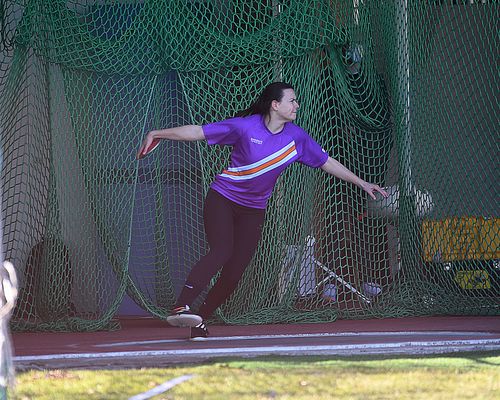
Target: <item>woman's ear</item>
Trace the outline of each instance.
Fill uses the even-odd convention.
[[[272,110],[276,111],[277,110],[279,106],[279,102],[277,100],[274,100],[271,102],[271,106]]]

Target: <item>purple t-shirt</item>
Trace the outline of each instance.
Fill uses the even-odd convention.
[[[282,131],[275,134],[271,133],[265,125],[261,115],[257,114],[246,117],[238,117],[218,122],[203,125],[203,131],[209,145],[227,145],[232,146],[231,159],[229,167],[216,176],[211,188],[238,204],[248,207],[262,209],[266,208],[267,202],[271,195],[278,177],[292,162],[299,162],[314,168],[320,167],[328,160],[328,154],[303,129],[291,122],[286,123]]]

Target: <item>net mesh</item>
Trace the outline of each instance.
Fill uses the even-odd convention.
[[[497,67],[499,6],[497,1],[445,0],[414,1],[312,0],[52,0],[0,1],[0,128],[3,157],[2,182],[5,257],[15,265],[20,281],[19,300],[11,322],[17,330],[78,330],[113,329],[123,300],[129,298],[157,319],[166,317],[192,265],[207,249],[201,214],[203,199],[212,180],[228,163],[229,149],[198,142],[163,142],[155,152],[138,162],[134,156],[147,130],[210,122],[230,117],[250,104],[266,84],[280,79],[294,85],[301,105],[298,121],[327,151],[362,178],[388,188],[389,200],[370,201],[359,189],[321,172],[294,163],[279,179],[270,202],[261,243],[237,290],[217,312],[215,319],[232,324],[265,323],[324,322],[342,318],[391,317],[446,314],[499,314],[500,303],[498,177],[499,76]]]

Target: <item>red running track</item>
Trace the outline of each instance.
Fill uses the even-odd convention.
[[[318,355],[329,356],[415,354],[428,354],[477,351],[500,351],[500,316],[482,317],[452,317],[424,317],[359,320],[339,320],[333,323],[319,324],[254,325],[250,326],[210,326],[210,337],[204,341],[192,341],[188,339],[190,329],[169,327],[164,321],[150,318],[120,319],[121,329],[117,331],[104,331],[88,333],[13,333],[14,361],[18,369],[37,368],[99,368],[158,367],[181,363],[194,363],[222,357],[250,357],[270,355]]]

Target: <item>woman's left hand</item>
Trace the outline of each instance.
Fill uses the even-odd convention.
[[[375,184],[364,182],[361,186],[362,189],[366,192],[375,200],[377,199],[376,195],[374,194],[379,193],[386,199],[389,195],[386,191],[379,186]]]

